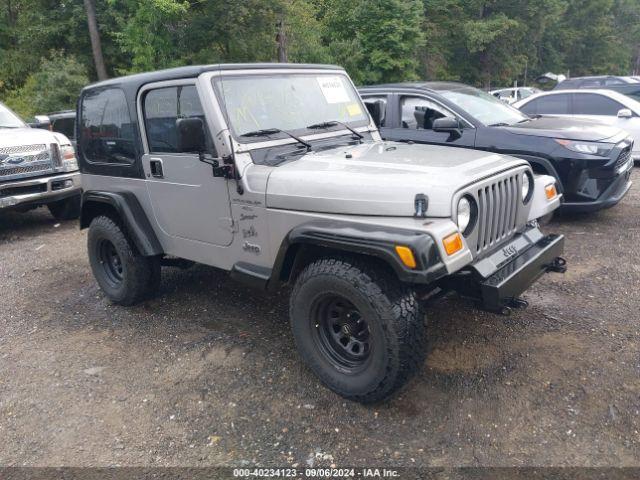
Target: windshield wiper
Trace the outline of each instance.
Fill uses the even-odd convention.
[[[313,150],[311,144],[294,135],[289,132],[276,128],[269,128],[267,129],[262,129],[245,133],[239,136],[246,137],[267,137],[271,135],[279,133],[283,133],[287,135],[295,140],[302,145],[309,151]]]
[[[347,129],[361,141],[364,138],[363,135],[358,132],[354,129],[348,125],[344,123],[339,121],[334,120],[332,121],[328,121],[310,125],[305,128],[310,129],[325,129],[339,125]]]
[[[497,127],[506,126],[510,126],[510,124],[504,122],[500,122],[498,123],[487,125],[490,127]]]

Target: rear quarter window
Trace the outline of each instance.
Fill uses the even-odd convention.
[[[93,163],[119,165],[130,165],[134,163],[136,158],[136,137],[135,126],[131,119],[126,99],[123,91],[118,88],[110,88],[106,89],[88,92],[83,96],[80,111],[80,136],[79,149],[86,162]]]

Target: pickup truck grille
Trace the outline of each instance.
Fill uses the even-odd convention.
[[[7,180],[24,175],[31,176],[35,174],[48,172],[53,168],[52,159],[52,153],[46,144],[37,144],[35,145],[26,145],[6,147],[0,148],[0,180]]]
[[[512,175],[503,178],[489,185],[485,185],[477,191],[478,203],[478,234],[476,246],[476,253],[483,252],[513,235],[516,229],[518,201],[520,197],[518,183],[518,175]]]

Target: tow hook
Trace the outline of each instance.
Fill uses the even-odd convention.
[[[556,257],[550,264],[546,266],[547,271],[559,273],[565,273],[567,270],[566,263],[567,263],[565,259],[561,257]]]

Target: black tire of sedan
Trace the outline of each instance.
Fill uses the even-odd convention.
[[[424,314],[414,291],[397,281],[390,272],[357,258],[324,258],[309,264],[297,277],[290,299],[290,320],[297,348],[308,367],[332,390],[346,398],[364,403],[384,401],[405,384],[424,362],[425,354],[424,342],[425,334]]]
[[[53,217],[57,220],[71,220],[79,218],[81,207],[81,199],[79,195],[54,202],[47,205],[48,208]]]
[[[160,264],[158,258],[141,256],[118,223],[106,216],[99,216],[92,220],[88,234],[88,250],[91,267],[98,284],[112,302],[122,305],[132,305],[146,298],[156,288],[160,280]]]

